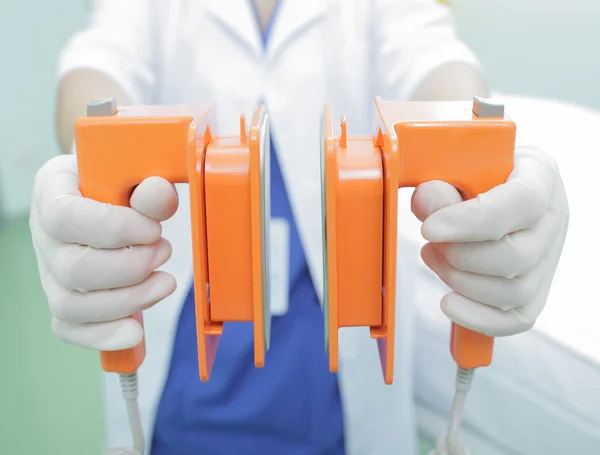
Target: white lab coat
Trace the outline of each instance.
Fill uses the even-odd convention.
[[[335,119],[345,115],[352,134],[373,133],[373,98],[376,94],[388,99],[406,100],[430,71],[449,61],[477,62],[472,53],[455,37],[449,9],[432,0],[284,0],[265,53],[249,0],[211,0],[98,1],[89,26],[69,40],[59,60],[59,78],[74,69],[93,68],[104,72],[119,83],[134,104],[190,104],[211,101],[216,102],[218,133],[237,133],[239,113],[251,114],[259,99],[266,103],[281,166],[314,283],[321,297],[323,286],[320,201],[319,136],[320,118],[324,103],[331,103]],[[448,324],[436,307],[446,289],[419,259],[418,225],[408,210],[408,192],[401,193],[398,268],[397,344],[394,385],[384,386],[376,346],[365,327],[340,331],[340,386],[344,412],[347,455],[416,454],[416,440],[414,372],[415,323],[431,331],[431,352],[439,369],[422,378],[421,395],[434,397],[433,407],[447,409],[453,381],[452,363],[447,350]],[[166,378],[177,319],[192,276],[187,186],[179,185],[180,209],[174,218],[164,224],[164,234],[173,244],[173,257],[163,268],[173,274],[179,283],[177,291],[165,301],[145,313],[147,357],[140,371],[141,390],[140,403],[147,435],[150,441],[157,404]],[[108,446],[129,444],[126,415],[115,375],[105,375],[107,442]],[[498,437],[494,427],[504,414],[489,411],[489,400],[466,417],[487,423],[484,431]],[[426,318],[413,317],[422,302],[434,307]],[[528,455],[555,451],[528,451]]]

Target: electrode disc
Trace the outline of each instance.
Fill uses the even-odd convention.
[[[320,137],[321,178],[321,207],[322,223],[323,277],[323,303],[324,325],[325,351],[328,356],[329,344],[329,326],[328,293],[328,265],[327,242],[326,208],[326,171],[325,148],[324,114],[321,114]]]
[[[260,139],[259,143],[260,155],[260,171],[261,213],[262,221],[261,225],[262,247],[262,282],[263,290],[262,294],[263,306],[263,322],[265,346],[265,352],[269,350],[270,344],[271,322],[271,313],[269,293],[269,256],[270,252],[269,243],[270,236],[269,231],[271,217],[270,200],[270,145],[269,122],[266,112],[263,118],[263,122],[260,126]]]

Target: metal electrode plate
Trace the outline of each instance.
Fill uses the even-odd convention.
[[[269,350],[270,344],[271,320],[271,313],[269,293],[269,241],[270,237],[269,232],[270,220],[271,220],[270,197],[271,190],[270,185],[270,140],[268,116],[266,113],[263,118],[263,122],[260,126],[260,171],[261,183],[260,187],[261,193],[261,215],[262,221],[261,225],[262,245],[262,282],[263,290],[262,294],[263,306],[263,322],[265,345],[265,352]]]
[[[329,344],[329,323],[328,300],[328,265],[327,242],[326,207],[326,170],[325,147],[325,132],[324,123],[325,121],[324,114],[321,114],[320,135],[320,147],[321,169],[321,205],[322,223],[323,277],[323,303],[324,325],[325,351],[328,356]]]

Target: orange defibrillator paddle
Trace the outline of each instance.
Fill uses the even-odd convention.
[[[379,127],[375,136],[348,136],[346,122],[342,120],[340,137],[335,135],[329,107],[325,107],[322,138],[322,169],[324,242],[326,342],[328,347],[331,371],[338,371],[338,331],[340,327],[368,326],[372,337],[377,339],[385,383],[392,383],[393,375],[396,280],[397,194],[399,188],[416,186],[427,181],[442,180],[456,187],[465,199],[473,198],[505,182],[513,168],[516,126],[504,113],[504,106],[476,97],[473,102],[393,102],[375,98]],[[492,362],[493,339],[452,323],[451,354],[460,368],[470,369],[488,365]]]
[[[198,352],[200,378],[204,381],[209,379],[224,322],[249,321],[254,322],[255,366],[263,367],[270,336],[270,309],[267,289],[267,231],[269,218],[269,143],[267,139],[267,118],[264,107],[260,106],[255,113],[248,133],[242,116],[239,136],[217,136],[212,105],[186,106],[117,106],[114,98],[88,104],[87,117],[76,120],[75,139],[81,192],[84,197],[115,205],[128,206],[133,189],[147,177],[159,176],[173,183],[189,183]],[[104,371],[125,374],[134,373],[144,361],[146,345],[142,343],[130,349],[100,353]],[[142,324],[142,314],[135,314],[134,318]]]

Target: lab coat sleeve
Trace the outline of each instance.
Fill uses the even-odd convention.
[[[373,37],[376,50],[375,54],[377,71],[377,93],[385,99],[407,100],[430,73],[442,65],[451,62],[467,62],[480,69],[476,56],[457,36],[451,9],[435,0],[376,0],[373,4]]]
[[[58,60],[57,76],[59,81],[67,74],[75,70],[86,69],[96,70],[105,74],[118,84],[128,96],[131,104],[140,104],[149,102],[155,84],[157,62],[154,41],[157,34],[153,1],[135,0],[95,0],[86,27],[73,35],[62,50]]]

